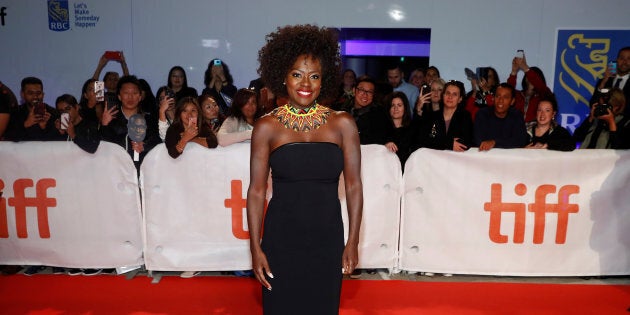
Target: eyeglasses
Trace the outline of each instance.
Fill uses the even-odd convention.
[[[358,92],[366,94],[372,96],[374,95],[374,91],[371,91],[367,90],[357,87],[356,89]]]

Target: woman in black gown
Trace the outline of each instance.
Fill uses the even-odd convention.
[[[360,174],[361,153],[358,132],[353,118],[347,113],[334,111],[317,103],[318,97],[325,99],[336,94],[340,60],[335,30],[308,25],[282,27],[267,36],[267,43],[259,52],[259,75],[275,95],[288,97],[289,103],[274,110],[257,121],[252,134],[250,169],[250,184],[247,197],[247,209],[253,272],[263,286],[263,308],[265,314],[338,314],[342,273],[351,274],[358,262],[358,246],[363,198]],[[348,239],[345,246],[340,202],[338,194],[339,176],[343,172],[349,223]],[[273,195],[263,220],[264,204],[267,188],[267,179],[272,170]]]

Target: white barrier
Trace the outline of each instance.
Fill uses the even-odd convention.
[[[141,185],[143,189],[144,219],[146,229],[145,262],[148,270],[238,270],[251,268],[246,219],[246,191],[249,184],[249,160],[250,144],[240,143],[209,150],[194,144],[186,146],[186,153],[175,159],[170,158],[162,144],[156,147],[145,157],[141,170]],[[383,146],[362,146],[364,198],[364,217],[361,232],[360,256],[361,266],[373,268],[394,268],[396,263],[398,238],[399,206],[402,186],[400,164],[395,156]],[[343,184],[341,180],[339,189],[344,222],[347,231],[347,217]],[[270,184],[268,190],[268,200],[272,193]]]
[[[580,150],[573,152],[556,152],[544,150],[507,150],[495,149],[488,152],[479,152],[475,149],[465,153],[419,149],[408,159],[404,176],[405,188],[401,223],[400,268],[406,270],[467,274],[516,275],[536,276],[625,275],[630,273],[630,151]]]
[[[410,156],[403,179],[397,158],[381,145],[362,146],[362,176],[364,188],[364,210],[360,243],[360,267],[467,274],[576,276],[581,275],[630,275],[630,151],[580,150],[573,152],[555,152],[543,150],[496,150],[480,153],[474,149],[464,153],[421,149]],[[249,175],[249,144],[237,144],[226,148],[206,149],[192,143],[178,159],[171,159],[162,144],[148,154],[142,166],[141,183],[143,195],[144,219],[141,214],[136,171],[127,153],[116,145],[103,141],[95,155],[85,153],[72,143],[54,142],[0,143],[0,264],[35,264],[86,268],[135,266],[145,263],[149,270],[234,270],[250,268],[248,234],[245,219],[245,199]],[[346,226],[345,197],[341,181],[339,192]]]
[[[69,267],[104,268],[135,266],[142,264],[142,240],[138,185],[136,171],[129,155],[120,147],[114,144],[102,142],[94,155],[81,151],[73,142],[30,142],[22,143],[0,142],[0,190],[2,194],[0,201],[0,264],[12,264],[45,265]]]

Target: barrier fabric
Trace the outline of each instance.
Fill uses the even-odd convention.
[[[494,149],[488,152],[479,152],[476,148],[464,153],[420,149],[413,154],[406,163],[401,223],[400,269],[444,273],[539,276],[630,275],[630,151],[598,150],[577,150],[573,152],[556,152],[544,150],[510,149]]]
[[[146,229],[145,262],[147,270],[242,270],[251,268],[246,213],[246,194],[249,183],[249,169],[250,143],[240,143],[229,146],[207,149],[195,144],[188,145],[184,154],[173,160],[167,153],[164,145],[157,146],[145,157],[141,170],[141,185],[143,194],[144,224]],[[398,227],[402,179],[400,167],[397,157],[382,146],[362,146],[362,161],[364,196],[364,215],[361,234],[360,256],[361,266],[385,268],[394,268],[396,263],[398,238]],[[339,190],[344,222],[347,231],[347,217],[343,184],[341,179]],[[272,194],[271,178],[268,187],[268,201]]]
[[[95,155],[86,153],[71,142],[27,142],[21,143],[1,142],[0,147],[0,241],[0,264],[60,266],[64,267],[105,268],[135,266],[143,264],[142,255],[141,212],[137,173],[129,155],[120,146],[102,141]]]

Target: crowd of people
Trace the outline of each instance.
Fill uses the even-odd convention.
[[[607,68],[590,101],[590,114],[572,134],[555,121],[558,104],[540,68],[529,66],[524,55],[512,59],[512,70],[506,82],[502,83],[496,70],[491,67],[468,76],[473,90],[466,94],[463,82],[442,80],[438,68],[414,69],[406,82],[401,64],[391,65],[381,79],[365,75],[359,76],[351,68],[338,73],[340,85],[336,96],[317,101],[334,110],[347,112],[354,118],[361,144],[381,144],[397,155],[403,165],[412,152],[421,147],[442,150],[464,151],[474,147],[483,152],[495,148],[518,148],[572,151],[579,143],[581,148],[630,149],[630,50],[630,46],[618,50],[615,69]],[[288,102],[286,95],[274,95],[261,79],[252,80],[248,88],[237,89],[227,65],[220,59],[211,59],[203,79],[205,87],[200,93],[190,86],[184,69],[179,66],[171,67],[165,83],[154,93],[146,81],[129,74],[124,56],[121,52],[114,61],[121,63],[123,75],[108,71],[99,82],[101,71],[110,60],[105,53],[100,59],[94,75],[83,84],[79,101],[69,93],[60,95],[53,106],[44,103],[44,83],[34,76],[22,79],[19,94],[22,104],[10,89],[0,82],[0,141],[72,141],[85,151],[95,153],[101,140],[116,143],[127,150],[138,169],[145,155],[156,145],[163,142],[172,158],[180,156],[190,141],[211,149],[251,140],[255,120]],[[523,71],[522,90],[517,89],[517,75]],[[387,82],[385,90],[379,82]]]

